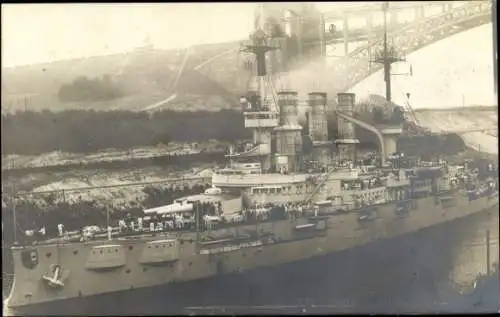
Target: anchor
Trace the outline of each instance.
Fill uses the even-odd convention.
[[[45,274],[42,277],[48,286],[55,289],[64,287],[64,283],[61,281],[63,268],[59,265],[51,265],[53,274],[52,276]]]

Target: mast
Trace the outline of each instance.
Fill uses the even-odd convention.
[[[383,62],[384,70],[384,77],[386,92],[386,99],[388,104],[392,103],[391,102],[391,78],[390,74],[391,68],[391,63],[389,62],[388,55],[387,31],[387,14],[388,6],[389,6],[388,2],[384,2],[382,5],[383,12],[384,18],[383,17],[384,23],[384,35],[383,42],[384,40],[383,47],[383,54],[384,58]]]
[[[265,26],[264,5],[259,3],[257,12],[256,29],[250,37],[250,43],[242,43],[242,47],[240,51],[251,53],[255,55],[256,65],[256,74],[257,90],[258,96],[252,96],[253,101],[250,101],[251,109],[244,110],[245,122],[245,127],[253,130],[253,144],[259,147],[255,154],[261,163],[261,167],[263,171],[268,171],[271,167],[271,142],[273,129],[278,125],[278,109],[275,100],[273,85],[267,73],[266,56],[267,52],[280,49],[272,45],[269,41],[269,37],[264,31]]]
[[[265,55],[268,50],[262,49],[258,53],[254,52],[256,56],[257,60],[257,65],[258,71],[257,69],[258,83],[258,90],[261,97],[261,105],[264,105],[264,102],[266,94],[265,86],[266,66],[266,57]],[[264,39],[264,33],[259,34],[259,30],[263,31],[265,27],[264,23],[265,19],[265,15],[264,3],[262,3],[258,5],[259,7],[259,21],[258,28],[255,34],[254,44],[258,46],[260,44],[265,44]],[[263,38],[259,38],[260,35]]]
[[[385,94],[387,105],[391,104],[392,97],[391,84],[391,64],[398,62],[405,61],[405,59],[399,57],[397,53],[395,48],[389,45],[388,41],[387,20],[387,11],[389,7],[389,3],[387,1],[382,4],[382,6],[384,17],[384,27],[383,46],[382,51],[375,54],[375,58],[371,61],[383,65],[384,73],[385,90]]]
[[[258,85],[258,90],[260,95],[261,101],[261,105],[265,105],[265,97],[267,93],[266,88],[267,73],[266,60],[266,54],[268,51],[277,50],[278,47],[271,46],[266,43],[266,35],[263,30],[260,28],[254,32],[251,37],[252,39],[252,43],[248,45],[243,45],[242,51],[252,53],[256,56],[257,69]]]

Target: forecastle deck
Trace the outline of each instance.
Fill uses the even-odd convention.
[[[374,241],[408,233],[448,221],[483,211],[498,209],[498,194],[469,201],[465,193],[460,193],[451,201],[441,202],[435,197],[422,198],[414,200],[414,208],[402,216],[395,212],[396,204],[383,205],[376,207],[376,218],[367,223],[359,223],[359,214],[355,212],[328,217],[326,229],[316,226],[310,232],[295,229],[307,223],[307,219],[287,220],[271,223],[264,223],[211,232],[211,234],[223,236],[230,231],[234,233],[254,232],[258,228],[259,235],[263,237],[273,233],[273,243],[268,244],[244,242],[239,249],[234,247],[216,252],[202,252],[196,255],[196,248],[193,242],[194,234],[188,233],[176,239],[172,236],[164,237],[156,237],[156,241],[151,245],[153,238],[128,239],[85,243],[42,245],[35,247],[24,247],[13,250],[15,269],[15,280],[8,304],[13,308],[33,304],[147,287],[198,279],[215,275],[248,270],[258,267],[277,265],[306,259],[331,253]],[[107,262],[108,268],[96,269],[93,252],[100,249],[94,247],[103,245],[120,255]],[[49,288],[41,277],[45,274],[52,275],[52,270],[56,264],[62,269],[59,273],[64,286]],[[175,252],[170,252],[170,260],[160,251],[152,253],[147,251],[148,247],[169,248],[170,243]],[[26,266],[26,257],[36,250],[37,264],[31,269]],[[145,254],[149,255],[149,261],[143,261]]]

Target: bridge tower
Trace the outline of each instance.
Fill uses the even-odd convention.
[[[337,146],[338,159],[342,161],[350,161],[355,162],[357,157],[357,145],[361,142],[356,138],[355,133],[354,124],[339,116],[337,117],[338,123],[338,129],[339,135],[335,142]],[[355,94],[351,93],[337,93],[337,111],[350,117],[352,117],[354,113],[355,98]]]

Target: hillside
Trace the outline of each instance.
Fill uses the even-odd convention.
[[[72,109],[117,110],[115,109],[138,111],[142,110],[148,106],[166,99],[172,94],[171,86],[183,61],[186,50],[150,50],[148,51],[136,51],[128,53],[69,60],[50,63],[2,69],[2,112],[8,112],[27,109],[37,111],[48,109],[55,111]],[[224,88],[192,69],[196,65],[230,47],[234,47],[237,43],[226,43],[200,46],[191,48],[186,63],[185,70],[180,78],[176,91],[178,96],[171,109],[199,110],[197,109],[214,110],[225,109],[232,106],[231,94]],[[58,100],[57,95],[60,87],[73,81],[79,77],[98,78],[106,75],[110,76],[112,80],[119,83],[126,95],[122,98],[104,102],[75,102],[63,103]]]
[[[497,108],[489,108],[485,108],[443,109],[438,110],[432,109],[418,109],[416,112],[417,117],[422,124],[433,132],[450,131],[458,131],[491,128],[498,127],[498,113]],[[459,134],[467,146],[476,150],[493,154],[498,154],[498,130],[467,133]]]

